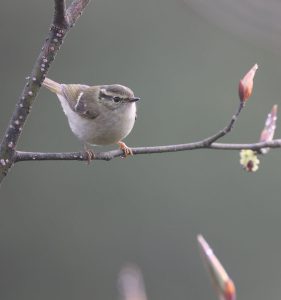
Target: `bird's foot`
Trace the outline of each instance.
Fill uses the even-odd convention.
[[[120,141],[118,143],[119,147],[124,153],[124,158],[126,158],[128,156],[133,156],[133,152],[131,148],[127,146],[124,142]]]
[[[87,157],[87,164],[89,165],[91,161],[95,159],[95,155],[93,151],[94,150],[88,149],[86,145],[84,145],[84,150]]]

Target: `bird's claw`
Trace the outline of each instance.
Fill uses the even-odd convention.
[[[92,150],[85,147],[84,146],[85,153],[87,157],[87,164],[89,165],[92,159],[93,160],[95,159],[95,155],[93,151]]]
[[[133,156],[133,152],[131,148],[127,146],[124,142],[120,141],[119,143],[118,141],[119,148],[123,151],[124,155],[123,157],[126,158],[128,156]]]

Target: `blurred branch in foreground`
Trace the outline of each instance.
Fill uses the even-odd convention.
[[[132,264],[129,264],[123,268],[119,274],[118,281],[118,286],[122,300],[147,300],[143,278],[141,272],[137,266]]]
[[[214,288],[218,296],[219,300],[236,300],[236,291],[235,286],[233,282],[230,278],[222,265],[202,235],[198,235],[197,238],[200,251],[203,261],[206,267],[211,279]],[[142,274],[140,270],[135,264],[129,264],[123,268],[119,274],[118,279],[118,287],[120,292],[121,300],[147,300],[144,281]]]
[[[220,300],[236,300],[236,293],[234,284],[226,272],[224,268],[202,235],[198,235],[197,237],[201,255],[208,271],[210,275],[212,283],[214,288],[217,293]]]

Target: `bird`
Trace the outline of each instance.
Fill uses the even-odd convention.
[[[94,159],[94,155],[93,151],[88,149],[87,145],[105,145],[118,144],[119,148],[123,150],[124,156],[133,155],[132,149],[125,144],[122,140],[130,133],[133,128],[136,118],[136,102],[141,99],[135,96],[132,90],[125,86],[118,84],[102,85],[90,86],[82,84],[65,84],[59,83],[46,77],[42,84],[46,88],[57,95],[68,121],[70,127],[75,136],[83,143],[89,159],[88,160]]]

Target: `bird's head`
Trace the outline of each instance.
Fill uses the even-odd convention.
[[[103,104],[112,109],[115,109],[119,107],[123,107],[125,105],[129,105],[136,102],[140,100],[140,98],[134,96],[134,94],[132,90],[122,85],[116,84],[112,84],[114,85],[106,85],[100,86],[99,95],[99,99]]]

